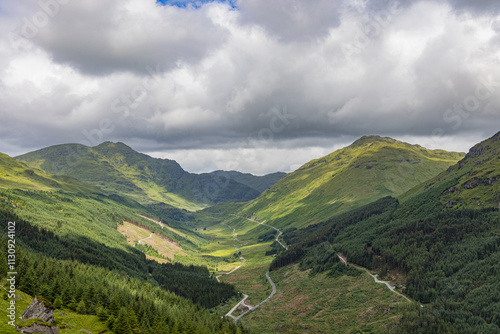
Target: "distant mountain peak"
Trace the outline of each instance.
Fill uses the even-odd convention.
[[[389,137],[382,137],[378,135],[365,135],[367,136],[363,136],[354,142],[349,146],[351,146],[355,147],[356,146],[361,146],[367,144],[380,142],[393,143],[397,142],[398,141],[394,139]]]
[[[228,172],[228,178],[217,178],[210,174],[194,174],[187,172],[174,160],[152,158],[145,154],[136,151],[122,142],[115,143],[107,141],[93,147],[89,147],[82,145],[77,149],[71,148],[75,144],[50,147],[20,156],[15,159],[30,166],[42,169],[47,173],[72,177],[93,186],[99,187],[105,191],[134,199],[142,203],[163,202],[181,208],[189,210],[197,210],[215,203],[248,201],[255,198],[263,191],[278,181],[284,175],[278,174],[270,174],[261,177],[237,172]]]
[[[115,148],[119,147],[123,148],[132,149],[131,147],[127,145],[122,142],[116,142],[106,141],[96,146],[95,148]]]

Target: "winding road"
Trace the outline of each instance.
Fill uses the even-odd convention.
[[[136,215],[141,217],[145,219],[153,222],[159,225],[162,229],[164,228],[164,224],[160,222],[159,221],[147,216],[140,214],[136,214]]]
[[[364,271],[367,273],[374,279],[375,283],[384,284],[394,293],[404,298],[408,301],[412,303],[413,303],[413,301],[404,295],[396,291],[395,290],[395,286],[390,284],[388,281],[383,281],[378,279],[378,275],[377,274],[373,274],[367,269],[357,265],[350,263],[347,262],[347,258],[341,254],[337,254],[342,263],[346,265],[348,264],[356,268]]]
[[[247,218],[238,216],[238,217],[248,219],[246,220],[252,221],[261,225],[266,226],[272,228],[278,232],[278,234],[275,240],[277,242],[286,250],[288,250],[288,249],[284,244],[279,241],[279,237],[284,233],[282,231],[274,227],[275,226],[268,225],[253,218]]]
[[[234,319],[235,324],[238,320],[249,312],[257,308],[268,301],[268,300],[272,298],[276,292],[276,287],[274,283],[271,279],[269,275],[269,271],[266,272],[266,277],[270,283],[272,287],[272,291],[270,295],[263,301],[257,305],[253,306],[245,304],[245,300],[249,297],[245,294],[243,300],[239,303],[230,311],[225,315]],[[247,307],[248,307],[248,310],[236,317],[232,315],[231,314],[242,304]]]
[[[137,242],[140,244],[145,244],[145,240],[147,240],[151,238],[152,238],[154,233],[151,233],[149,237],[142,239]]]
[[[266,277],[270,284],[271,284],[272,290],[271,294],[264,300],[255,306],[249,305],[245,303],[245,302],[249,295],[244,295],[244,298],[229,311],[226,316],[233,318],[235,323],[242,317],[252,310],[254,310],[269,300],[275,295],[276,291],[276,287],[269,274],[269,271],[266,272]],[[234,216],[248,220],[259,224],[265,226],[272,228],[278,232],[278,234],[275,240],[277,242],[286,250],[289,250],[284,244],[279,241],[279,237],[284,233],[282,231],[270,225],[268,225],[253,218],[248,218],[234,215]],[[231,314],[237,309],[242,305],[249,309],[236,317]],[[223,274],[229,274],[233,272],[242,266],[246,260],[243,257],[239,258],[245,260],[237,267],[230,272]],[[237,240],[235,231],[233,228],[233,239]],[[220,282],[219,278],[222,274],[215,278]]]

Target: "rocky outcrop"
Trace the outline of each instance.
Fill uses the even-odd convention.
[[[500,176],[496,176],[494,177],[486,178],[482,178],[474,177],[474,178],[467,181],[462,185],[463,188],[468,189],[473,189],[479,186],[479,185],[490,186],[499,181],[500,177]]]
[[[32,325],[25,327],[19,327],[18,326],[17,331],[21,333],[26,333],[33,334],[31,333],[51,334],[59,334],[59,332],[57,328],[56,327],[48,326],[36,323]]]
[[[58,328],[51,325],[54,321],[54,306],[49,302],[45,298],[38,296],[33,301],[26,309],[23,313],[22,316],[23,321],[16,328],[18,332],[23,333],[31,333],[54,334],[59,334]]]
[[[38,296],[33,301],[26,309],[23,313],[22,316],[23,319],[42,319],[44,322],[53,323],[54,319],[54,311],[55,307],[49,302],[42,297]]]

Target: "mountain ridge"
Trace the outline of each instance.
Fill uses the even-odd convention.
[[[301,226],[316,222],[386,196],[398,196],[415,186],[431,178],[463,158],[464,154],[439,150],[430,150],[417,145],[413,145],[390,138],[377,136],[364,136],[350,145],[323,157],[310,161],[293,172],[288,174],[258,197],[245,205],[240,211],[240,215],[255,216],[260,220],[273,221],[280,226]],[[296,219],[303,220],[297,224]]]
[[[352,266],[344,264],[341,260],[367,268],[372,272],[376,272],[382,280],[391,281],[390,285],[416,302],[402,311],[398,324],[386,331],[393,333],[500,333],[500,284],[500,224],[500,177],[500,132],[492,137],[474,145],[462,159],[434,177],[414,187],[398,198],[384,197],[374,202],[301,229],[290,229],[282,235],[289,249],[275,257],[270,269],[275,270],[293,263],[298,264],[302,270],[308,270],[313,275],[324,272],[332,278],[351,274]]]
[[[65,144],[52,146],[18,156],[15,159],[32,167],[41,169],[50,174],[69,176],[94,186],[99,187],[108,192],[130,197],[142,203],[157,202],[163,202],[176,207],[194,211],[216,203],[222,203],[240,201],[246,201],[257,197],[261,193],[257,189],[234,179],[240,175],[215,173],[195,174],[187,172],[174,160],[154,158],[143,153],[137,152],[127,145],[123,143],[104,142],[94,147],[89,147],[79,144]],[[263,184],[269,186],[279,179],[280,175],[262,177],[254,176],[251,181],[261,180]]]
[[[457,163],[425,183],[417,186],[401,197],[404,202],[416,194],[422,192],[435,188],[446,182],[451,182],[456,179],[455,184],[447,189],[441,196],[441,201],[448,207],[463,208],[486,207],[500,207],[500,169],[498,166],[500,159],[500,131],[491,137],[473,146],[462,160],[458,161]]]

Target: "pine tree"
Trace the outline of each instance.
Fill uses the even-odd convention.
[[[147,334],[151,331],[151,327],[147,316],[144,316],[140,318],[141,320],[140,329],[141,327],[140,333],[143,334]]]
[[[112,329],[114,325],[115,321],[115,319],[113,315],[110,315],[107,320],[106,323],[107,327],[110,329]]]
[[[96,313],[100,321],[105,321],[107,320],[109,316],[107,310],[101,305],[99,305],[96,310]]]
[[[82,298],[82,300],[78,303],[78,306],[76,308],[76,312],[80,314],[85,314],[87,310],[86,304],[85,303]]]
[[[140,331],[138,321],[135,313],[133,309],[129,312],[128,318],[129,326],[130,324],[131,333],[136,334],[140,334]]]
[[[77,300],[73,295],[71,298],[71,302],[69,304],[69,308],[74,311],[75,311],[79,304]]]
[[[120,310],[120,302],[118,297],[116,295],[112,300],[110,305],[109,308],[109,313],[115,317],[113,318],[117,318]]]
[[[116,334],[130,334],[131,330],[130,325],[128,319],[128,313],[126,309],[122,308],[119,313],[118,317],[115,322],[113,328]]]
[[[161,318],[158,314],[155,319],[152,327],[150,331],[151,334],[164,334],[166,333],[166,329],[168,326]]]
[[[92,305],[93,307],[95,296],[95,290],[93,285],[91,285],[85,289],[82,297],[85,302],[87,306],[87,308],[91,308]]]
[[[170,333],[173,334],[180,334],[181,332],[180,328],[180,324],[179,321],[175,321],[175,322],[172,328],[171,329]]]
[[[34,269],[30,266],[25,275],[21,275],[22,278],[19,287],[19,289],[28,294],[28,295],[35,296],[37,292],[37,280],[38,282]]]
[[[196,329],[195,334],[204,334],[205,332],[202,324],[200,323],[202,322],[198,323],[198,325]]]
[[[63,306],[68,307],[70,306],[72,300],[71,297],[71,292],[69,288],[67,286],[64,290],[63,288],[62,296]]]
[[[63,306],[63,302],[61,297],[60,295],[55,299],[54,303],[54,307],[57,309],[61,309]]]
[[[61,290],[61,284],[60,282],[61,278],[57,279],[54,279],[52,284],[51,286],[51,290],[55,296],[56,293],[57,294],[59,294]]]
[[[76,300],[81,300],[83,295],[83,290],[82,286],[78,286],[76,290],[75,292],[74,290],[74,295]]]
[[[52,294],[52,293],[49,286],[46,284],[42,284],[39,290],[38,296],[39,295],[40,295],[44,297],[46,299],[52,302],[53,301]]]

